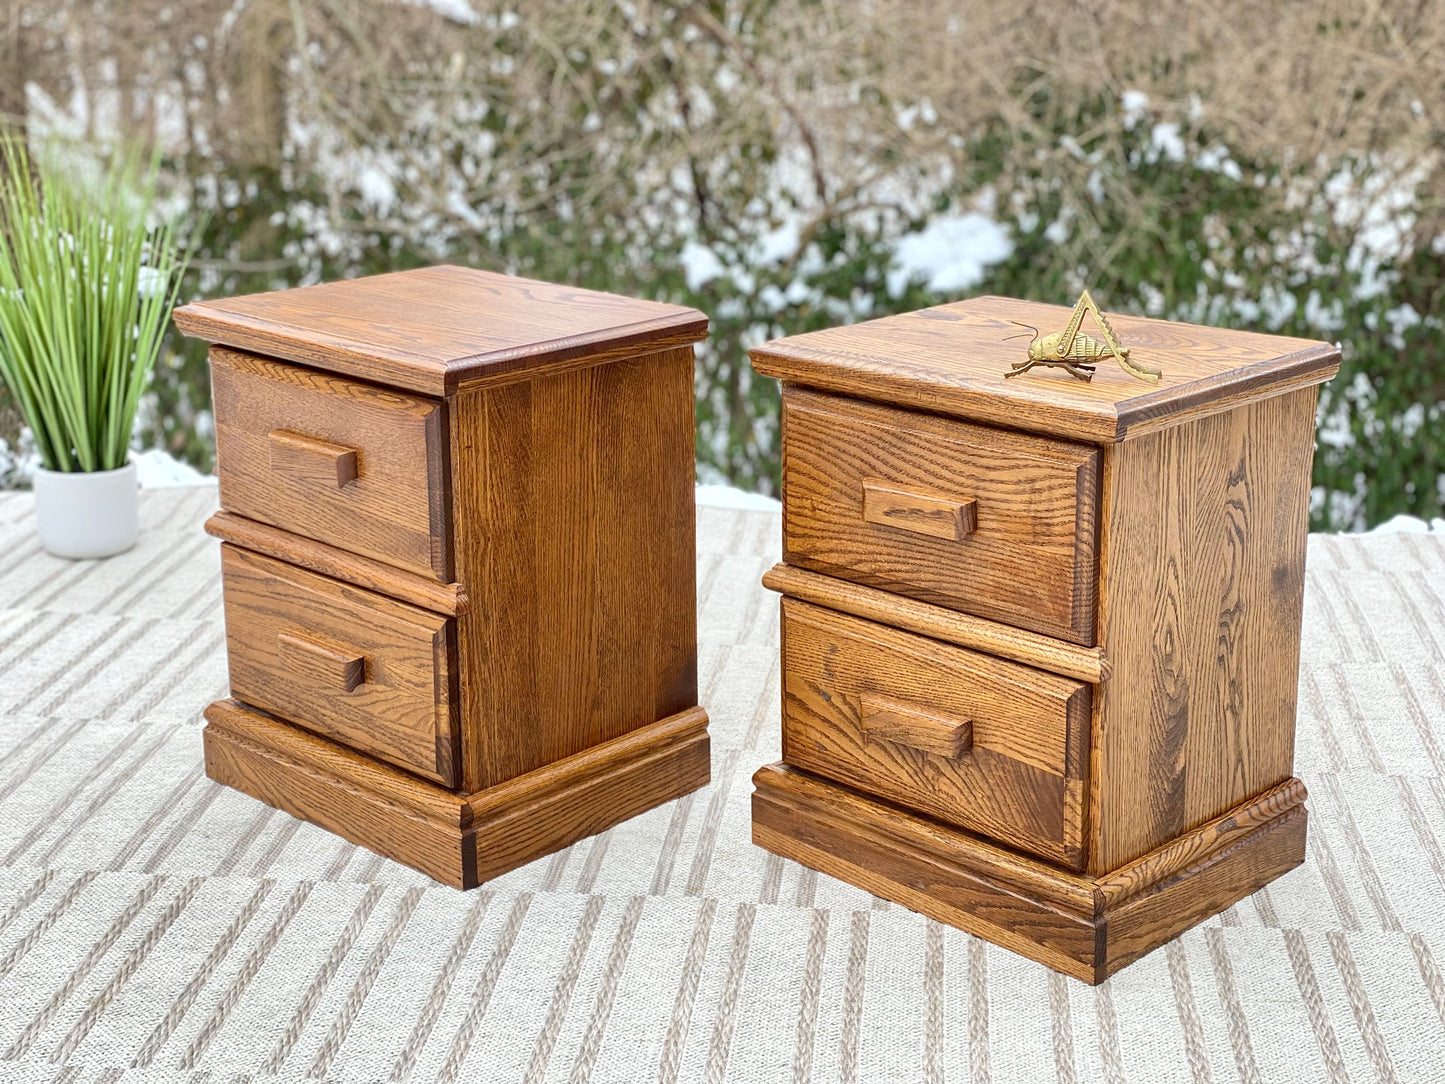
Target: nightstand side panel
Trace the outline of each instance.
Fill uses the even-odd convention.
[[[693,349],[681,347],[511,383],[464,390],[451,399],[452,468],[457,576],[473,604],[458,620],[464,790],[489,787],[697,705],[695,604]]]
[[[1317,388],[1308,386],[1113,445],[1105,454],[1098,629],[1111,672],[1095,699],[1091,737],[1089,873],[1099,875],[1115,869],[1292,776],[1305,554]]]

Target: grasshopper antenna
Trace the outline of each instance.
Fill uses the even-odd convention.
[[[1017,321],[1008,321],[1018,326],[1022,327],[1032,332],[1032,337],[1036,339],[1039,335],[1038,329],[1029,325],[1021,323]],[[1017,334],[1005,337],[1002,341],[1009,341],[1023,336]]]

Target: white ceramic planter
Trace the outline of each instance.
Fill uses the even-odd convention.
[[[138,534],[138,496],[135,466],[129,464],[119,469],[96,472],[59,472],[37,468],[33,481],[38,531],[44,548],[53,555],[69,558],[95,558],[111,556],[129,549],[135,544]]]

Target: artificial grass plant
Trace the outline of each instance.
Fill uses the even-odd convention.
[[[173,227],[149,224],[156,191],[156,168],[145,168],[134,153],[120,153],[91,177],[51,149],[32,157],[18,137],[0,135],[0,373],[30,427],[43,468],[65,472],[113,470],[126,464],[136,410],[154,365],[179,286],[184,259]]]

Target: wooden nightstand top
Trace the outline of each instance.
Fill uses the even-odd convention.
[[[190,304],[175,310],[175,322],[183,332],[209,341],[429,395],[444,396],[464,386],[509,379],[534,370],[560,371],[577,364],[691,344],[707,336],[707,317],[693,309],[455,266],[438,266],[300,288]]]
[[[1340,350],[1329,343],[1106,313],[1121,341],[1141,361],[1164,370],[1159,384],[1148,384],[1125,373],[1112,358],[1100,359],[1093,383],[1085,383],[1060,370],[1039,368],[1006,380],[1008,366],[1025,358],[1029,333],[1009,321],[1032,325],[1045,335],[1064,329],[1071,311],[1068,307],[994,297],[981,297],[906,314],[776,340],[751,351],[753,366],[761,374],[821,389],[1010,427],[1100,443],[1115,443],[1128,435],[1168,426],[1236,403],[1326,381],[1339,369]],[[1082,330],[1097,340],[1100,334],[1087,315]]]

